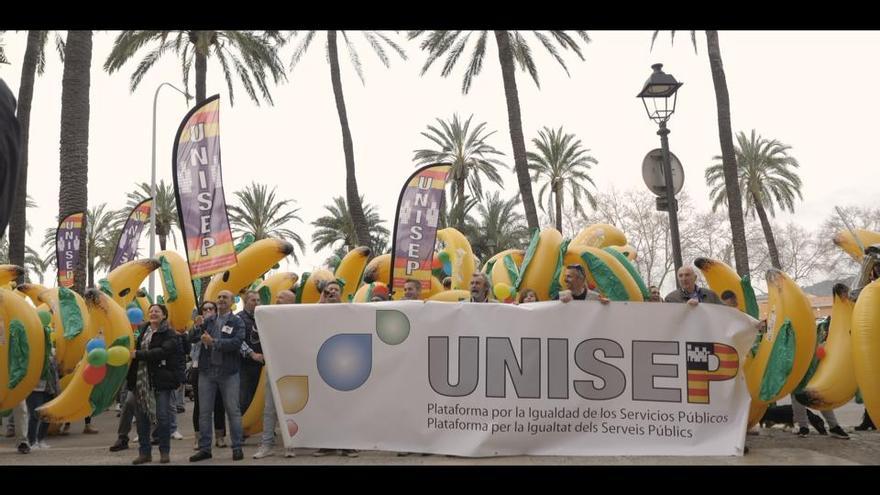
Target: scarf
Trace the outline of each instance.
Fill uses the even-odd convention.
[[[148,369],[148,364],[146,359],[139,359],[136,380],[136,397],[139,404],[147,413],[151,424],[157,424],[156,402],[155,395],[151,387]],[[146,327],[140,350],[147,351],[154,333],[151,326]]]

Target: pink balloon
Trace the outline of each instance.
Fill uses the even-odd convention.
[[[298,432],[298,426],[296,422],[289,418],[286,422],[287,424],[289,436],[292,437]]]
[[[87,365],[83,371],[83,378],[85,382],[91,385],[96,385],[102,381],[106,375],[107,372],[106,365],[103,365],[99,367],[95,367],[91,365]]]

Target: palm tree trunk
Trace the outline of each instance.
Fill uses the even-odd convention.
[[[780,270],[782,269],[777,248],[770,223],[765,210],[762,204],[756,196],[752,194],[755,204],[755,208],[760,220],[767,244],[772,267]]]
[[[92,252],[87,253],[88,257],[87,268],[87,287],[94,287],[94,277],[95,269],[94,256]],[[91,247],[94,248],[94,246]]]
[[[449,225],[461,231],[464,224],[464,209],[465,197],[464,190],[466,179],[465,172],[462,172],[460,177],[455,178],[457,190],[456,205],[454,210],[457,216],[453,219],[456,225]]]
[[[22,68],[21,83],[19,88],[17,118],[20,129],[20,162],[18,183],[16,188],[17,192],[14,202],[9,230],[9,253],[10,263],[24,267],[25,252],[27,184],[29,129],[30,116],[37,62],[40,46],[41,31],[29,31],[25,54]],[[24,283],[24,274],[18,278],[18,283]]]
[[[555,201],[556,229],[562,234],[562,197],[563,193],[561,185],[554,190]]]
[[[200,48],[201,43],[197,43],[195,51],[195,74],[196,80],[195,84],[196,90],[196,103],[198,104],[206,100],[206,84],[207,62],[207,54],[202,52]],[[200,32],[197,36],[201,35]]]
[[[59,213],[61,218],[73,213],[86,210],[88,201],[88,151],[90,70],[92,54],[92,31],[83,31],[73,30],[68,32],[66,46],[62,85],[60,160]],[[85,240],[82,241],[83,247],[75,273],[73,289],[81,294],[85,287],[85,249]],[[82,229],[84,235],[87,228],[86,222],[92,220],[86,217]]]
[[[508,120],[516,173],[529,231],[532,232],[540,227],[531,186],[531,179],[528,172],[527,162],[515,76],[514,62],[507,31],[495,31],[499,54],[508,112]]]
[[[732,135],[730,119],[730,103],[725,74],[723,68],[717,31],[706,31],[709,60],[715,89],[719,130],[720,143],[722,154],[725,188],[728,201],[728,211],[732,234],[733,246],[737,272],[741,277],[749,274],[748,255],[742,206],[741,192],[739,188],[734,145]]]
[[[331,78],[338,113],[341,127],[346,167],[346,195],[347,203],[355,228],[355,232],[357,237],[355,245],[370,245],[369,229],[360,199],[356,180],[352,138],[348,123],[342,87],[338,57],[337,42],[337,32],[330,30],[328,34],[328,50],[330,62]]]

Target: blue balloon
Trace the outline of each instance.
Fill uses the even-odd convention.
[[[90,339],[87,344],[86,349],[87,354],[95,349],[105,349],[106,345],[104,339],[101,337],[95,337],[97,338]]]
[[[142,322],[144,317],[143,311],[139,308],[131,308],[127,310],[127,315],[130,323],[134,324],[138,324]]]

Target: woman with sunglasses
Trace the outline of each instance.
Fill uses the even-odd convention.
[[[198,444],[199,436],[199,420],[200,408],[198,383],[199,379],[199,364],[200,345],[193,345],[190,354],[192,362],[190,376],[193,389],[194,405],[192,418],[195,436],[193,450],[199,450]],[[215,397],[214,410],[215,447],[226,447],[226,436],[225,409],[220,395]],[[216,304],[212,301],[204,301],[200,307],[199,314],[195,319],[193,328],[188,332],[188,339],[193,343],[198,342],[201,334],[200,326],[206,318],[216,315],[217,309]]]

